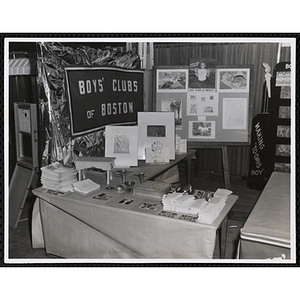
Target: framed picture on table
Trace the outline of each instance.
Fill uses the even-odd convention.
[[[115,167],[120,168],[124,168],[138,165],[138,158],[137,154],[138,146],[138,126],[106,126],[105,151],[105,157],[116,157],[115,163]]]
[[[175,159],[175,112],[138,112],[138,159],[146,160],[146,148],[151,148],[154,144],[159,144],[163,147],[169,148],[169,159]]]

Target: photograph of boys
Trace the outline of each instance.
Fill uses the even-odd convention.
[[[216,61],[213,59],[190,59],[189,62],[189,89],[215,89],[215,77]]]

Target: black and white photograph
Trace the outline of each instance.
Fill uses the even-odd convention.
[[[185,91],[187,90],[188,80],[187,71],[178,69],[178,70],[169,69],[163,70],[157,70],[157,92],[180,92]]]
[[[296,259],[295,223],[296,217],[295,186],[295,129],[281,120],[295,122],[295,39],[288,37],[236,39],[223,37],[178,39],[151,38],[126,38],[77,37],[73,38],[11,37],[5,39],[4,99],[7,118],[5,122],[6,185],[5,190],[5,263],[20,264],[116,263],[121,264],[183,263],[208,264],[294,264]],[[143,196],[134,192],[142,188],[145,182],[152,182],[164,187],[158,192],[145,190]],[[84,194],[73,187],[87,179],[98,187]],[[272,77],[270,99],[266,91],[264,62],[270,66]],[[176,153],[176,137],[186,141],[186,151]],[[215,195],[208,199],[198,197],[201,193]],[[158,145],[166,151],[157,158]],[[85,164],[82,157],[90,157],[92,162]],[[282,87],[290,86],[290,92],[282,92]],[[80,170],[75,169],[76,161],[81,161]],[[55,163],[55,172],[46,172]],[[105,161],[105,167],[99,167],[98,161]]]
[[[237,70],[233,69],[228,69],[226,70],[219,70],[218,75],[218,89],[223,92],[225,92],[248,91],[249,87],[249,72],[246,70],[241,69]]]
[[[205,138],[214,139],[215,137],[215,121],[196,121],[194,122],[190,121],[189,126],[189,138],[202,139],[207,139]]]
[[[200,58],[201,59],[195,58],[191,58],[189,61],[189,83],[188,85],[189,89],[214,89],[216,88],[215,84],[216,68],[216,60],[212,59]]]

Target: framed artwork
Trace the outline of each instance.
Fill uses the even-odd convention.
[[[160,145],[164,148],[169,148],[169,159],[175,159],[175,112],[138,112],[138,159],[146,159],[146,148],[150,148],[154,145]]]
[[[105,157],[116,157],[115,164],[115,168],[124,168],[132,166],[138,166],[138,158],[137,154],[138,144],[138,126],[106,126],[105,152]]]
[[[247,93],[249,92],[250,80],[250,69],[217,69],[217,88],[219,92],[228,92],[233,93],[231,92]]]
[[[169,93],[170,92],[185,92],[187,91],[188,83],[188,70],[186,69],[157,69],[157,75],[156,73],[157,78],[156,83],[156,90],[158,93],[165,92]]]
[[[215,139],[215,121],[189,121],[189,135],[188,137],[192,139]]]

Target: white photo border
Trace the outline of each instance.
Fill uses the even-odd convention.
[[[137,153],[138,145],[138,126],[117,126],[109,125],[105,127],[105,157],[116,157],[115,163],[115,167],[118,168],[124,167],[123,168],[134,166],[138,166],[138,157]],[[114,153],[114,138],[116,134],[125,135],[129,135],[129,153]]]
[[[217,91],[220,93],[249,93],[250,85],[250,68],[218,68],[217,71]],[[235,88],[229,88],[227,89],[221,88],[221,72],[246,72],[246,88],[241,89]]]
[[[156,92],[159,93],[178,93],[187,92],[188,90],[188,69],[182,69],[178,68],[180,69],[157,69],[156,72]],[[159,74],[165,72],[176,73],[180,72],[181,73],[185,73],[185,84],[184,88],[180,89],[161,89],[159,86]]]
[[[138,112],[138,159],[145,160],[146,158],[145,149],[151,146],[154,142],[158,141],[162,142],[164,147],[169,147],[169,159],[175,159],[175,112]],[[164,125],[166,128],[165,133],[165,137],[147,137],[147,127],[152,125],[159,126]]]

